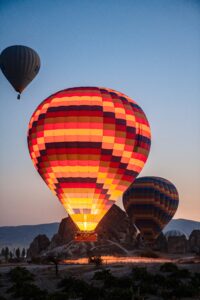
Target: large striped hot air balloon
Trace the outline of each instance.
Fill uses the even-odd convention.
[[[147,159],[150,147],[150,127],[143,111],[133,100],[123,94],[107,88],[89,87],[76,87],[60,91],[45,99],[37,108],[30,119],[28,134],[28,147],[33,162],[39,173],[53,193],[57,196],[80,231],[85,232],[93,232],[99,222],[109,209],[130,185],[142,169]]]
[[[158,236],[167,223],[169,222],[174,215],[177,209],[179,201],[178,193],[176,187],[169,181],[165,179],[159,177],[155,177],[143,177],[137,178],[129,188],[123,195],[123,201],[124,207],[128,215],[136,225],[140,231],[144,239],[148,242],[153,242]]]

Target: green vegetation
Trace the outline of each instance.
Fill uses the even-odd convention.
[[[0,254],[4,259],[7,262],[14,263],[24,261],[26,257],[26,250],[24,247],[21,251],[20,248],[16,248],[18,249],[12,251],[7,247],[4,248],[2,248]]]
[[[82,300],[86,300],[101,299],[102,294],[102,290],[98,288],[93,286],[94,285],[89,284],[82,280],[71,277],[67,277],[63,279],[62,279],[59,284],[58,287],[62,289],[62,293],[63,292],[67,294],[69,298],[81,298]]]
[[[7,292],[11,294],[14,300],[18,298],[21,300],[70,300],[74,299],[85,300],[122,300],[138,300],[151,299],[152,296],[162,300],[177,299],[195,299],[200,297],[200,273],[191,273],[186,269],[178,268],[175,264],[168,263],[161,265],[160,270],[154,273],[150,272],[144,267],[136,267],[132,268],[131,273],[127,276],[118,277],[113,275],[110,269],[102,269],[95,272],[92,279],[88,282],[72,276],[65,277],[59,280],[56,290],[52,293],[50,293],[45,290],[40,289],[34,282],[35,276],[25,268],[19,267],[14,268],[8,273],[8,277],[12,285]],[[5,300],[2,294],[1,300]]]
[[[19,298],[20,296],[23,300],[36,299],[41,300],[44,298],[41,298],[47,294],[46,292],[41,290],[35,285],[31,282],[34,280],[34,275],[25,268],[21,267],[17,267],[13,269],[8,273],[8,276],[13,284],[6,292],[12,294],[14,298]]]
[[[15,267],[15,268],[11,270],[8,274],[9,278],[10,276],[11,281],[17,283],[21,284],[21,282],[28,282],[33,281],[34,277],[34,275],[25,268],[23,267]]]
[[[171,262],[167,263],[163,263],[165,264],[161,265],[160,270],[162,272],[176,272],[178,269],[177,265],[173,263],[169,263]]]

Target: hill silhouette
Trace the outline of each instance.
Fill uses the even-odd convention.
[[[40,234],[45,234],[50,240],[58,231],[59,225],[58,221],[54,223],[44,224],[32,225],[10,226],[6,226],[0,227],[0,248],[7,246],[11,248],[22,247],[27,248],[35,237]],[[200,229],[200,222],[191,220],[183,219],[174,219],[165,227],[164,232],[171,230],[179,230],[185,232],[189,236],[191,232],[195,229]]]

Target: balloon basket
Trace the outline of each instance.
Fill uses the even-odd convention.
[[[96,242],[97,240],[97,233],[93,232],[77,232],[74,237],[74,240],[77,242]]]

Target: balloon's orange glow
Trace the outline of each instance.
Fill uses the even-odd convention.
[[[125,95],[110,89],[93,87],[82,87],[63,90],[49,97],[40,104],[32,116],[29,124],[28,139],[28,146],[32,160],[37,170],[51,190],[59,199],[79,229],[83,231],[93,231],[114,202],[122,195],[142,169],[147,159],[150,147],[150,128],[147,120],[142,110],[135,102]]]

